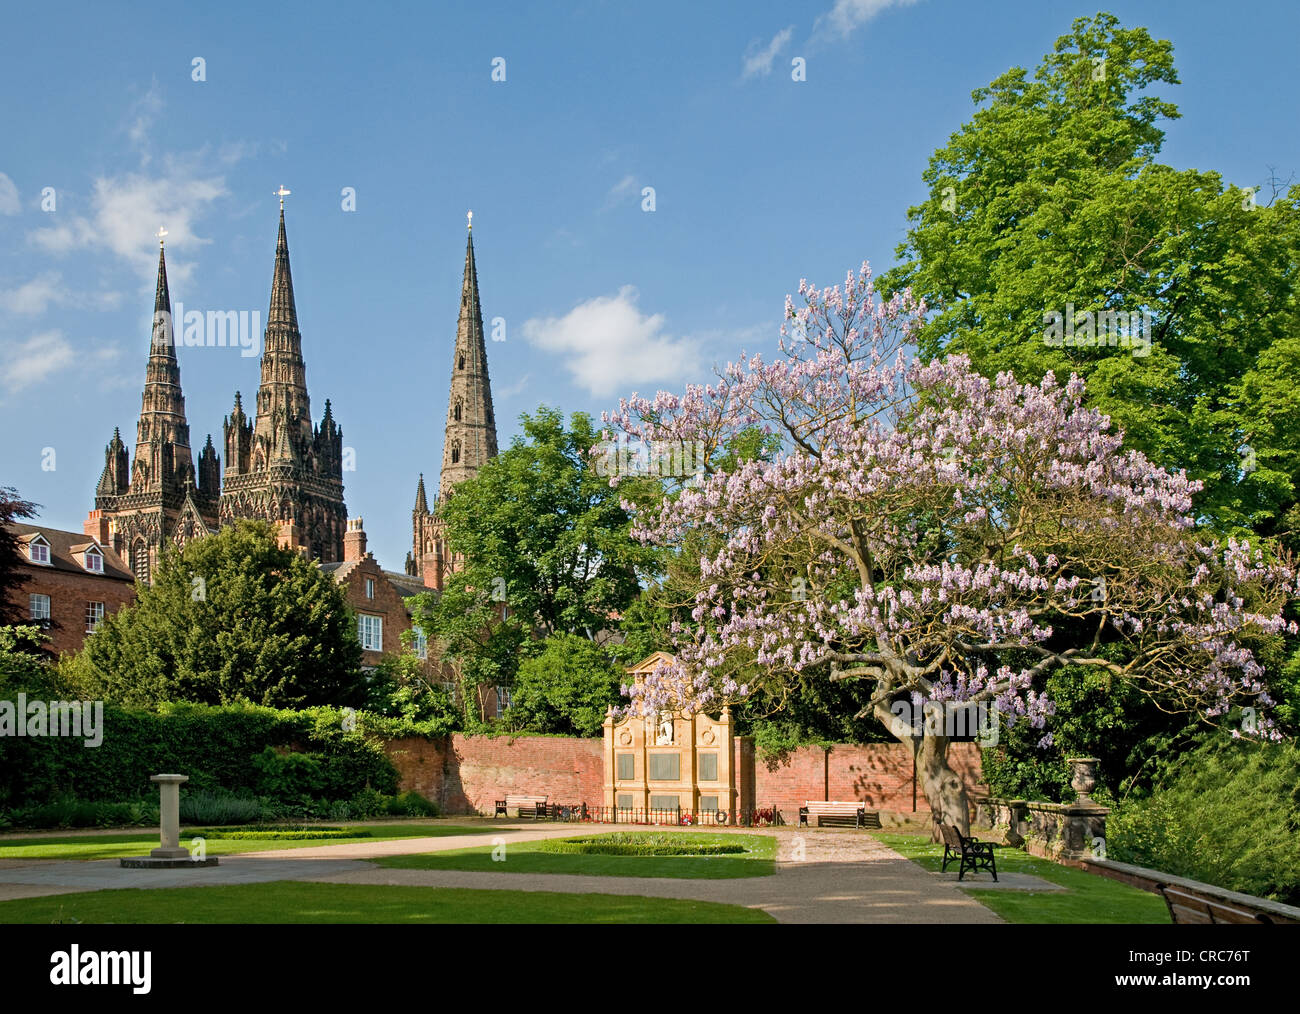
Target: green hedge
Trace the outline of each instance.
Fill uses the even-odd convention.
[[[356,729],[345,733],[340,709],[278,710],[251,705],[214,707],[189,704],[166,705],[158,712],[128,709],[105,702],[101,745],[88,748],[81,739],[58,737],[0,737],[0,808],[30,807],[73,795],[83,800],[128,800],[158,798],[150,774],[175,771],[190,776],[184,791],[287,797],[308,795],[327,800],[351,800],[366,787],[386,795],[396,794],[398,777],[367,717],[358,713]],[[318,786],[312,793],[291,793],[285,766],[307,771]],[[276,755],[294,750],[305,758],[278,766],[266,759],[268,747]],[[267,779],[279,776],[285,793],[266,792]],[[419,734],[418,727],[405,723],[404,734]]]
[[[560,853],[594,855],[647,856],[701,856],[743,854],[748,851],[743,845],[735,843],[712,843],[693,840],[691,835],[656,832],[616,832],[610,834],[590,837],[547,841],[539,844],[540,850]]]
[[[280,830],[260,829],[236,829],[208,828],[189,831],[185,834],[219,840],[318,840],[367,838],[372,836],[368,831],[333,828]]]

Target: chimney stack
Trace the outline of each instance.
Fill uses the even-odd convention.
[[[348,519],[343,542],[343,562],[360,561],[366,554],[366,546],[367,540],[363,525],[363,518],[358,517],[354,519]]]

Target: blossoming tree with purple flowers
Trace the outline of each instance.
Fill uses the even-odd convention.
[[[1256,653],[1265,641],[1293,628],[1280,613],[1298,583],[1291,563],[1248,543],[1219,543],[1195,530],[1190,501],[1199,486],[1125,448],[1106,417],[1084,406],[1082,380],[1019,385],[1009,374],[987,380],[961,356],[923,364],[910,355],[910,340],[926,309],[905,294],[880,302],[866,264],[843,285],[821,290],[801,282],[802,308],[788,298],[777,359],[741,358],[709,385],[623,401],[603,421],[640,440],[700,441],[712,456],[738,434],[759,425],[782,440],[776,455],[706,472],[650,505],[635,505],[635,537],[663,547],[704,546],[692,584],[691,621],[671,626],[675,660],[628,689],[634,713],[712,709],[743,699],[764,683],[781,684],[812,676],[868,681],[865,709],[902,741],[917,739],[918,772],[935,819],[969,829],[962,782],[948,761],[951,727],[908,718],[939,706],[949,714],[996,707],[1003,720],[1042,727],[1053,706],[1036,688],[1054,666],[1102,666],[1170,706],[1222,720],[1237,706],[1257,708],[1264,733],[1270,701]]]

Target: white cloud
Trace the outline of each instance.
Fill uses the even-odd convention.
[[[74,216],[56,225],[31,231],[28,240],[47,252],[59,255],[80,248],[103,247],[130,261],[139,273],[146,275],[156,267],[157,241],[155,234],[160,226],[166,226],[168,249],[187,250],[211,242],[196,235],[194,225],[213,202],[228,194],[223,177],[199,177],[191,174],[188,165],[169,159],[165,175],[131,174],[94,180],[90,217]],[[173,265],[169,257],[169,271],[179,280],[186,279],[193,265]]]
[[[636,177],[631,174],[626,174],[607,191],[602,210],[608,210],[614,207],[628,195],[637,189]]]
[[[17,215],[21,209],[21,204],[16,186],[6,174],[0,172],[0,214],[7,215]]]
[[[13,342],[0,345],[0,378],[7,392],[12,393],[37,383],[72,364],[76,358],[72,347],[57,329],[35,335],[24,342]]]
[[[663,314],[643,315],[637,307],[637,288],[624,285],[615,296],[599,296],[579,304],[562,317],[534,318],[525,322],[521,330],[526,340],[535,347],[559,356],[575,382],[597,397],[665,381],[673,381],[699,373],[700,359],[699,342],[689,337],[675,338],[663,332]]]
[[[814,34],[818,34],[820,29],[824,29],[845,39],[858,28],[867,23],[888,8],[914,5],[918,0],[836,0],[832,10],[818,17],[814,27]]]
[[[496,398],[503,401],[513,397],[521,393],[525,390],[531,378],[531,374],[526,374],[515,383],[498,388],[496,392]]]
[[[62,293],[59,287],[60,277],[59,273],[50,272],[41,275],[15,289],[0,292],[0,307],[10,314],[27,315],[35,315],[43,313],[49,304],[60,301]]]
[[[752,42],[743,59],[742,78],[747,79],[758,76],[767,76],[771,71],[776,57],[788,44],[793,34],[794,26],[789,26],[775,34],[766,48],[762,48],[760,40],[756,40]]]
[[[122,293],[104,289],[98,292],[74,292],[62,284],[62,275],[58,272],[46,272],[13,289],[0,290],[0,309],[11,314],[33,316],[42,314],[51,305],[61,305],[94,310],[113,310],[121,304]]]
[[[633,175],[629,174],[624,176],[621,180],[610,189],[609,196],[613,198],[620,198],[635,187],[636,181]]]
[[[155,120],[162,110],[164,105],[158,81],[153,79],[148,91],[132,105],[126,130],[128,138],[140,154],[142,167],[151,161],[149,134]]]

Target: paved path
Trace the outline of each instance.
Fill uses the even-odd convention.
[[[765,910],[783,923],[996,923],[1002,920],[962,891],[954,881],[925,871],[871,837],[853,832],[820,831],[756,831],[781,838],[774,876],[723,880],[622,877],[521,873],[385,869],[364,861],[381,856],[415,854],[582,834],[573,827],[510,824],[478,834],[351,843],[222,857],[218,867],[176,871],[124,870],[116,859],[96,861],[13,860],[0,869],[0,900],[101,889],[209,886],[278,880],[628,895],[712,901]]]

